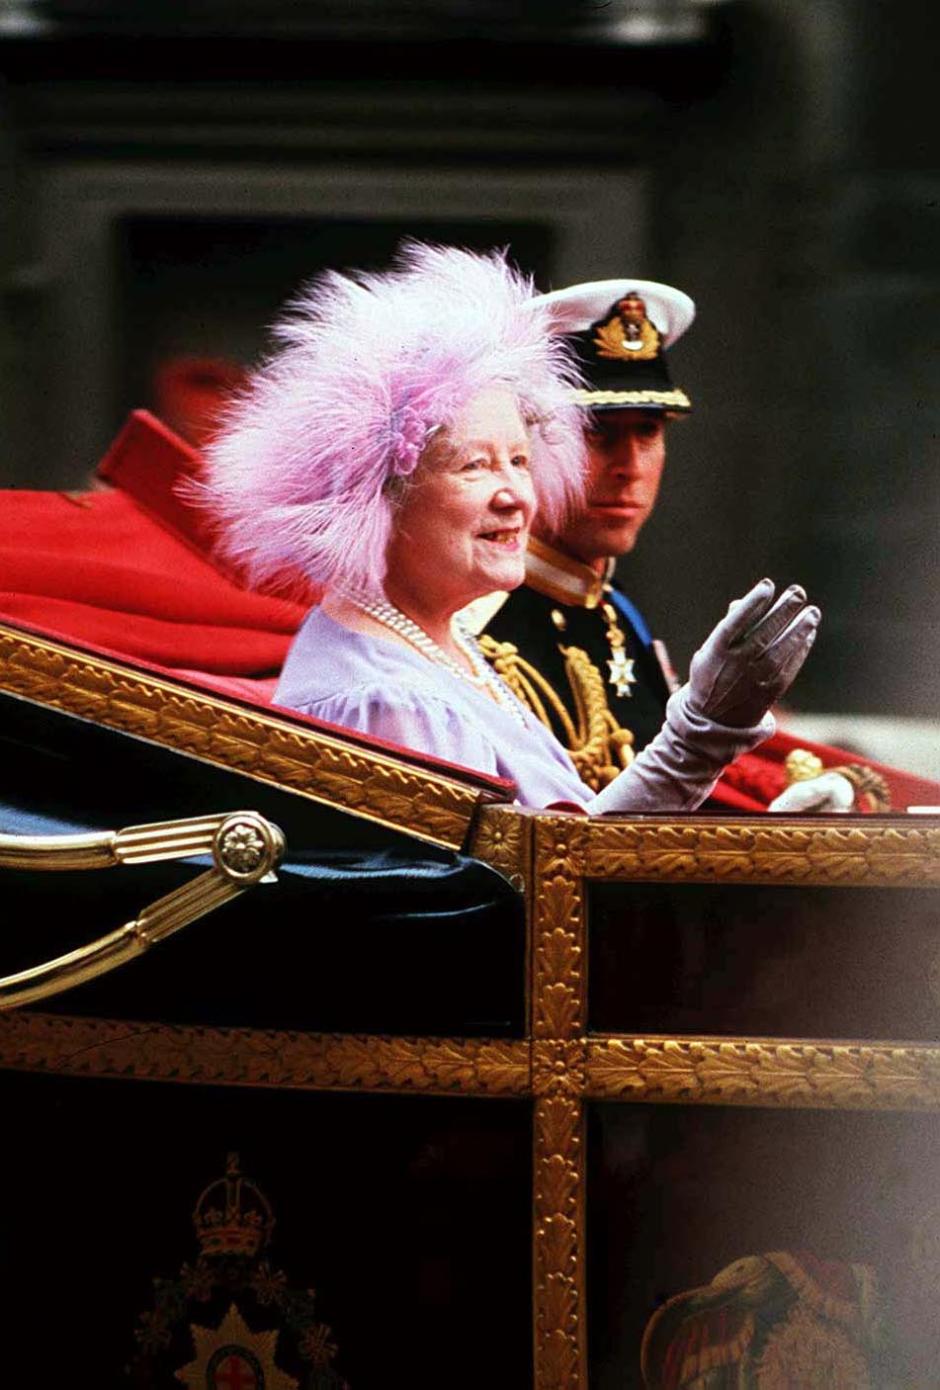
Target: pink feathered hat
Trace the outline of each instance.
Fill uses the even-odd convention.
[[[530,281],[508,265],[505,256],[411,243],[401,249],[394,269],[384,274],[325,274],[300,296],[274,331],[281,346],[228,411],[221,432],[209,446],[202,500],[219,523],[221,549],[254,583],[283,589],[298,581],[380,598],[397,494],[389,481],[412,474],[429,435],[485,387],[504,386],[512,392],[530,429],[533,477],[541,513],[555,523],[581,492],[584,458],[579,411],[569,403],[579,375],[565,344],[551,329],[550,310],[540,308]]]

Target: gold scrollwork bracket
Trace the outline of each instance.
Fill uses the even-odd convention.
[[[0,836],[0,867],[40,870],[93,869],[177,859],[208,852],[212,855],[213,867],[143,910],[136,919],[84,946],[32,968],[0,978],[0,1010],[15,1008],[59,993],[125,964],[192,922],[260,882],[271,881],[285,849],[281,829],[253,811],[242,811],[198,818],[142,825],[114,832],[59,836]]]

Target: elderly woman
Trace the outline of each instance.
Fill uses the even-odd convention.
[[[327,275],[317,282],[278,329],[281,349],[261,371],[209,451],[206,496],[220,524],[224,547],[254,581],[281,585],[300,575],[327,591],[299,629],[275,696],[284,706],[516,782],[520,800],[529,805],[576,804],[589,812],[692,810],[705,799],[725,764],[773,731],[769,707],[790,684],[814,639],[820,615],[795,585],[777,597],[768,579],[735,603],[693,659],[689,683],[670,699],[662,732],[599,796],[581,781],[565,750],[490,669],[456,615],[474,598],[522,583],[527,534],[536,510],[556,521],[579,495],[584,461],[580,422],[569,402],[577,374],[527,282],[499,257],[412,244],[386,275]]]

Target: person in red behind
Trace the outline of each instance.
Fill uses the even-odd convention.
[[[158,415],[175,433],[200,450],[206,447],[218,432],[229,402],[249,385],[249,371],[240,364],[227,359],[183,356],[161,360],[154,373],[153,387]]]
[[[76,492],[15,490],[4,493],[0,507],[0,616],[67,641],[86,643],[111,654],[133,658],[181,675],[194,674],[217,689],[259,700],[269,700],[291,641],[308,604],[250,592],[211,557],[212,536],[200,514],[180,501],[175,492],[181,481],[199,474],[200,454],[145,411],[134,412],[98,468],[94,487]]]

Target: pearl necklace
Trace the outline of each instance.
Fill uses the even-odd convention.
[[[383,625],[402,637],[430,660],[479,689],[489,689],[500,705],[508,709],[520,724],[525,727],[524,708],[516,695],[487,662],[474,638],[461,624],[459,618],[454,621],[452,630],[455,641],[470,663],[470,671],[456,661],[415,622],[387,601],[374,602],[357,595],[353,600],[357,607]]]

